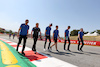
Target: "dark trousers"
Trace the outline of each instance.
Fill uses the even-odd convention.
[[[9,35],[9,40],[11,37],[11,35]]]
[[[19,41],[17,45],[17,49],[16,49],[18,52],[18,48],[21,43],[21,42],[23,38],[23,44],[22,53],[24,51],[26,44],[26,42],[27,36],[20,35],[19,37]]]
[[[35,51],[36,51],[36,44],[38,37],[33,37],[34,42],[33,45],[32,50]]]
[[[48,50],[50,48],[51,40],[50,36],[46,36],[44,47],[45,50],[46,46],[47,40],[48,38],[49,40]]]
[[[13,40],[14,38],[16,36],[13,36]]]
[[[68,42],[69,42],[67,50],[69,50],[70,46],[70,38],[68,37]],[[64,45],[64,51],[66,48],[66,42],[67,40],[65,40]]]
[[[78,40],[78,50],[82,50],[82,49],[84,45],[83,38],[81,38],[81,41],[80,41],[79,42],[79,37]],[[80,48],[80,42],[83,42],[82,43],[82,46]]]

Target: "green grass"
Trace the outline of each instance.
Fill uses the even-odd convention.
[[[0,40],[1,41],[6,45],[16,58],[18,61],[19,62],[13,65],[18,65],[22,67],[36,67],[35,65],[29,61],[29,59],[22,55],[21,53],[18,53],[14,48],[8,44],[2,41],[2,40]],[[2,65],[2,67],[9,66],[9,65],[6,65],[2,63],[2,61],[1,60],[3,59],[1,58],[1,49],[0,49],[0,59],[1,59],[0,61],[0,65]],[[1,66],[0,67],[1,67]]]
[[[100,36],[84,36],[84,38],[83,36],[84,40],[95,41],[100,41]],[[73,40],[77,40],[78,38],[78,36],[70,36],[70,39]]]

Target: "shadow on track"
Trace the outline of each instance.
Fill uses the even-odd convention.
[[[50,53],[57,54],[57,55],[61,55],[70,56],[70,55],[75,56],[75,55],[69,52],[60,52],[62,51],[56,52],[50,51]],[[45,53],[46,54],[50,56],[52,55]]]
[[[100,55],[99,53],[89,52],[84,51],[84,53],[86,53],[94,55]]]

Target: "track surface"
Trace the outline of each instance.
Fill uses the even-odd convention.
[[[70,48],[71,52],[67,51],[64,51],[63,49],[63,45],[65,44],[61,43],[58,43],[58,49],[60,52],[59,53],[55,51],[55,45],[52,49],[52,52],[44,51],[43,50],[44,45],[44,41],[39,41],[38,39],[37,43],[36,48],[37,46],[37,51],[38,51],[43,53],[54,57],[64,61],[75,65],[79,67],[100,67],[100,47],[92,46],[86,46],[86,44],[83,48],[83,51],[85,52],[81,52],[77,51],[77,45],[73,44],[71,44]],[[3,38],[17,43],[18,41],[17,37],[14,38],[16,39],[11,39],[13,38],[9,39],[9,37],[6,35],[0,35],[0,38]],[[26,46],[30,48],[32,48],[33,43],[33,39],[28,38]],[[47,42],[47,46],[48,48],[48,44]],[[53,43],[54,42],[50,43],[53,44]],[[67,45],[66,46],[67,48]]]

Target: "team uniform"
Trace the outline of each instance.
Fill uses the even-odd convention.
[[[33,39],[34,41],[32,49],[34,51],[36,51],[36,44],[38,37],[39,31],[40,33],[40,28],[35,27],[31,30],[34,32],[33,35]]]
[[[18,52],[18,48],[21,43],[22,39],[24,40],[23,45],[22,53],[24,51],[26,43],[27,35],[27,33],[29,29],[29,25],[21,24],[20,28],[21,28],[19,35],[19,41],[17,46],[17,50]]]
[[[9,40],[11,36],[11,32],[9,35]]]
[[[54,30],[53,34],[54,32],[54,42],[57,43],[57,39],[59,32],[59,30]]]
[[[69,34],[69,30],[65,30],[66,35],[65,33],[66,39],[64,45],[64,50],[66,50],[66,41],[68,41],[69,42],[67,50],[69,50],[70,46],[70,41]]]
[[[14,33],[13,36],[13,40],[15,36],[15,35]]]
[[[51,40],[50,33],[51,29],[52,28],[48,26],[47,28],[46,26],[46,37],[44,46],[44,50],[46,47],[47,39],[49,39],[49,41],[48,50],[50,48]]]
[[[78,39],[78,50],[82,50],[82,48],[84,45],[83,37],[84,33],[80,31],[77,33],[81,35],[80,36],[81,41],[79,40],[79,36]],[[80,42],[82,42],[82,46],[80,48]]]

